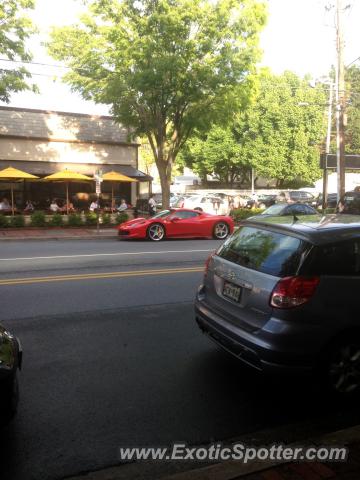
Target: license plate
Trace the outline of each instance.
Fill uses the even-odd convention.
[[[236,302],[239,302],[241,293],[241,287],[229,282],[225,282],[223,288],[223,296],[224,296]]]

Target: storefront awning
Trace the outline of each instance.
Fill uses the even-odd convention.
[[[18,161],[0,160],[0,170],[11,166],[13,167],[41,177],[52,174],[67,168],[85,175],[92,176],[99,170],[101,170],[103,174],[113,170],[121,173],[129,177],[134,178],[141,182],[147,182],[152,181],[152,177],[144,173],[129,165],[111,164],[95,164],[56,162],[22,161]]]

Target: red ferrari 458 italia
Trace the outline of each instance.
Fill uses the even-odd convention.
[[[223,240],[233,232],[234,222],[230,216],[214,215],[208,214],[198,210],[182,209],[165,210],[150,218],[137,218],[118,225],[118,233],[120,238],[129,239],[149,239],[153,241],[160,241],[166,238],[213,238]]]

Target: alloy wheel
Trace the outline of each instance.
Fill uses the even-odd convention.
[[[339,393],[346,394],[352,393],[360,387],[360,344],[347,343],[342,345],[332,356],[329,365],[329,378],[332,389]]]
[[[214,237],[221,240],[226,238],[228,236],[229,232],[229,228],[227,224],[223,222],[222,222],[215,224],[214,233]]]
[[[163,239],[165,235],[165,231],[163,226],[159,224],[154,224],[150,226],[148,230],[148,237],[153,241],[159,241]]]

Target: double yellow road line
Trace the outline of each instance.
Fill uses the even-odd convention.
[[[14,278],[0,280],[0,286],[31,284],[57,282],[78,281],[83,280],[106,279],[128,277],[166,275],[172,274],[189,273],[200,272],[204,271],[204,266],[198,266],[196,267],[178,268],[156,269],[149,270],[129,271],[108,272],[88,274],[67,275],[36,277]]]

